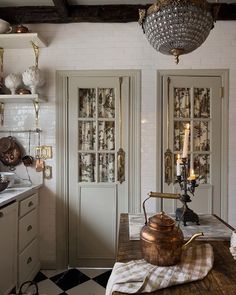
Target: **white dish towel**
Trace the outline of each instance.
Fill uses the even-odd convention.
[[[236,230],[232,231],[232,232],[230,244],[230,248],[229,248],[232,255],[235,260],[236,260]]]
[[[210,244],[202,244],[190,248],[183,252],[181,262],[174,266],[163,267],[151,265],[144,260],[134,260],[127,263],[115,263],[114,267],[108,282],[106,290],[106,295],[112,295],[113,291],[117,291],[129,294],[149,292],[175,285],[203,279],[212,268],[214,259],[213,249]]]

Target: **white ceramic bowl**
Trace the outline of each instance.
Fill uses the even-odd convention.
[[[0,34],[6,33],[10,33],[12,30],[12,29],[9,23],[6,21],[2,19],[0,19]]]
[[[2,180],[5,180],[3,181],[8,180],[9,182],[8,187],[10,187],[14,186],[15,178],[16,178],[16,174],[13,172],[0,172],[0,174],[2,178]]]

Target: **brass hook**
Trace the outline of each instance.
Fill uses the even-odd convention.
[[[4,104],[2,101],[0,104],[0,125],[3,126],[4,124]]]
[[[3,61],[4,49],[2,48],[0,48],[0,88],[3,87]]]
[[[0,48],[0,67],[1,75],[3,72],[3,61],[4,49],[2,48]]]

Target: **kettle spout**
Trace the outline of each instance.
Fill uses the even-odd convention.
[[[201,232],[194,234],[182,247],[183,250],[187,249],[187,248],[192,241],[199,236],[203,236],[205,235]]]

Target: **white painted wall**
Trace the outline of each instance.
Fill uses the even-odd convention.
[[[56,70],[111,69],[142,69],[142,181],[142,196],[145,197],[148,191],[155,190],[156,169],[155,164],[156,122],[156,70],[161,69],[208,69],[225,68],[230,69],[229,129],[229,223],[236,226],[236,183],[235,179],[236,163],[236,138],[235,134],[236,122],[236,22],[216,22],[215,28],[211,33],[206,42],[201,47],[191,54],[181,57],[179,65],[175,65],[172,57],[159,54],[150,46],[137,23],[119,24],[92,24],[88,23],[57,25],[51,24],[29,26],[32,31],[39,32],[48,44],[47,48],[42,49],[40,53],[39,66],[46,74],[46,84],[42,91],[48,96],[49,102],[41,106],[40,124],[43,131],[41,144],[52,145],[54,158],[46,162],[53,167],[53,173],[55,177],[55,158],[56,154],[55,139],[55,109],[57,101],[55,94],[55,76]],[[41,257],[43,261],[53,262],[55,258],[55,193],[56,181],[54,176],[53,179],[45,181],[45,187],[42,191],[40,203],[41,209],[40,225],[41,229]],[[11,72],[21,72],[34,63],[33,50],[22,49],[20,50],[6,50],[4,57],[4,65],[5,75]],[[33,106],[11,106],[7,105],[5,127],[31,127],[34,123]]]

